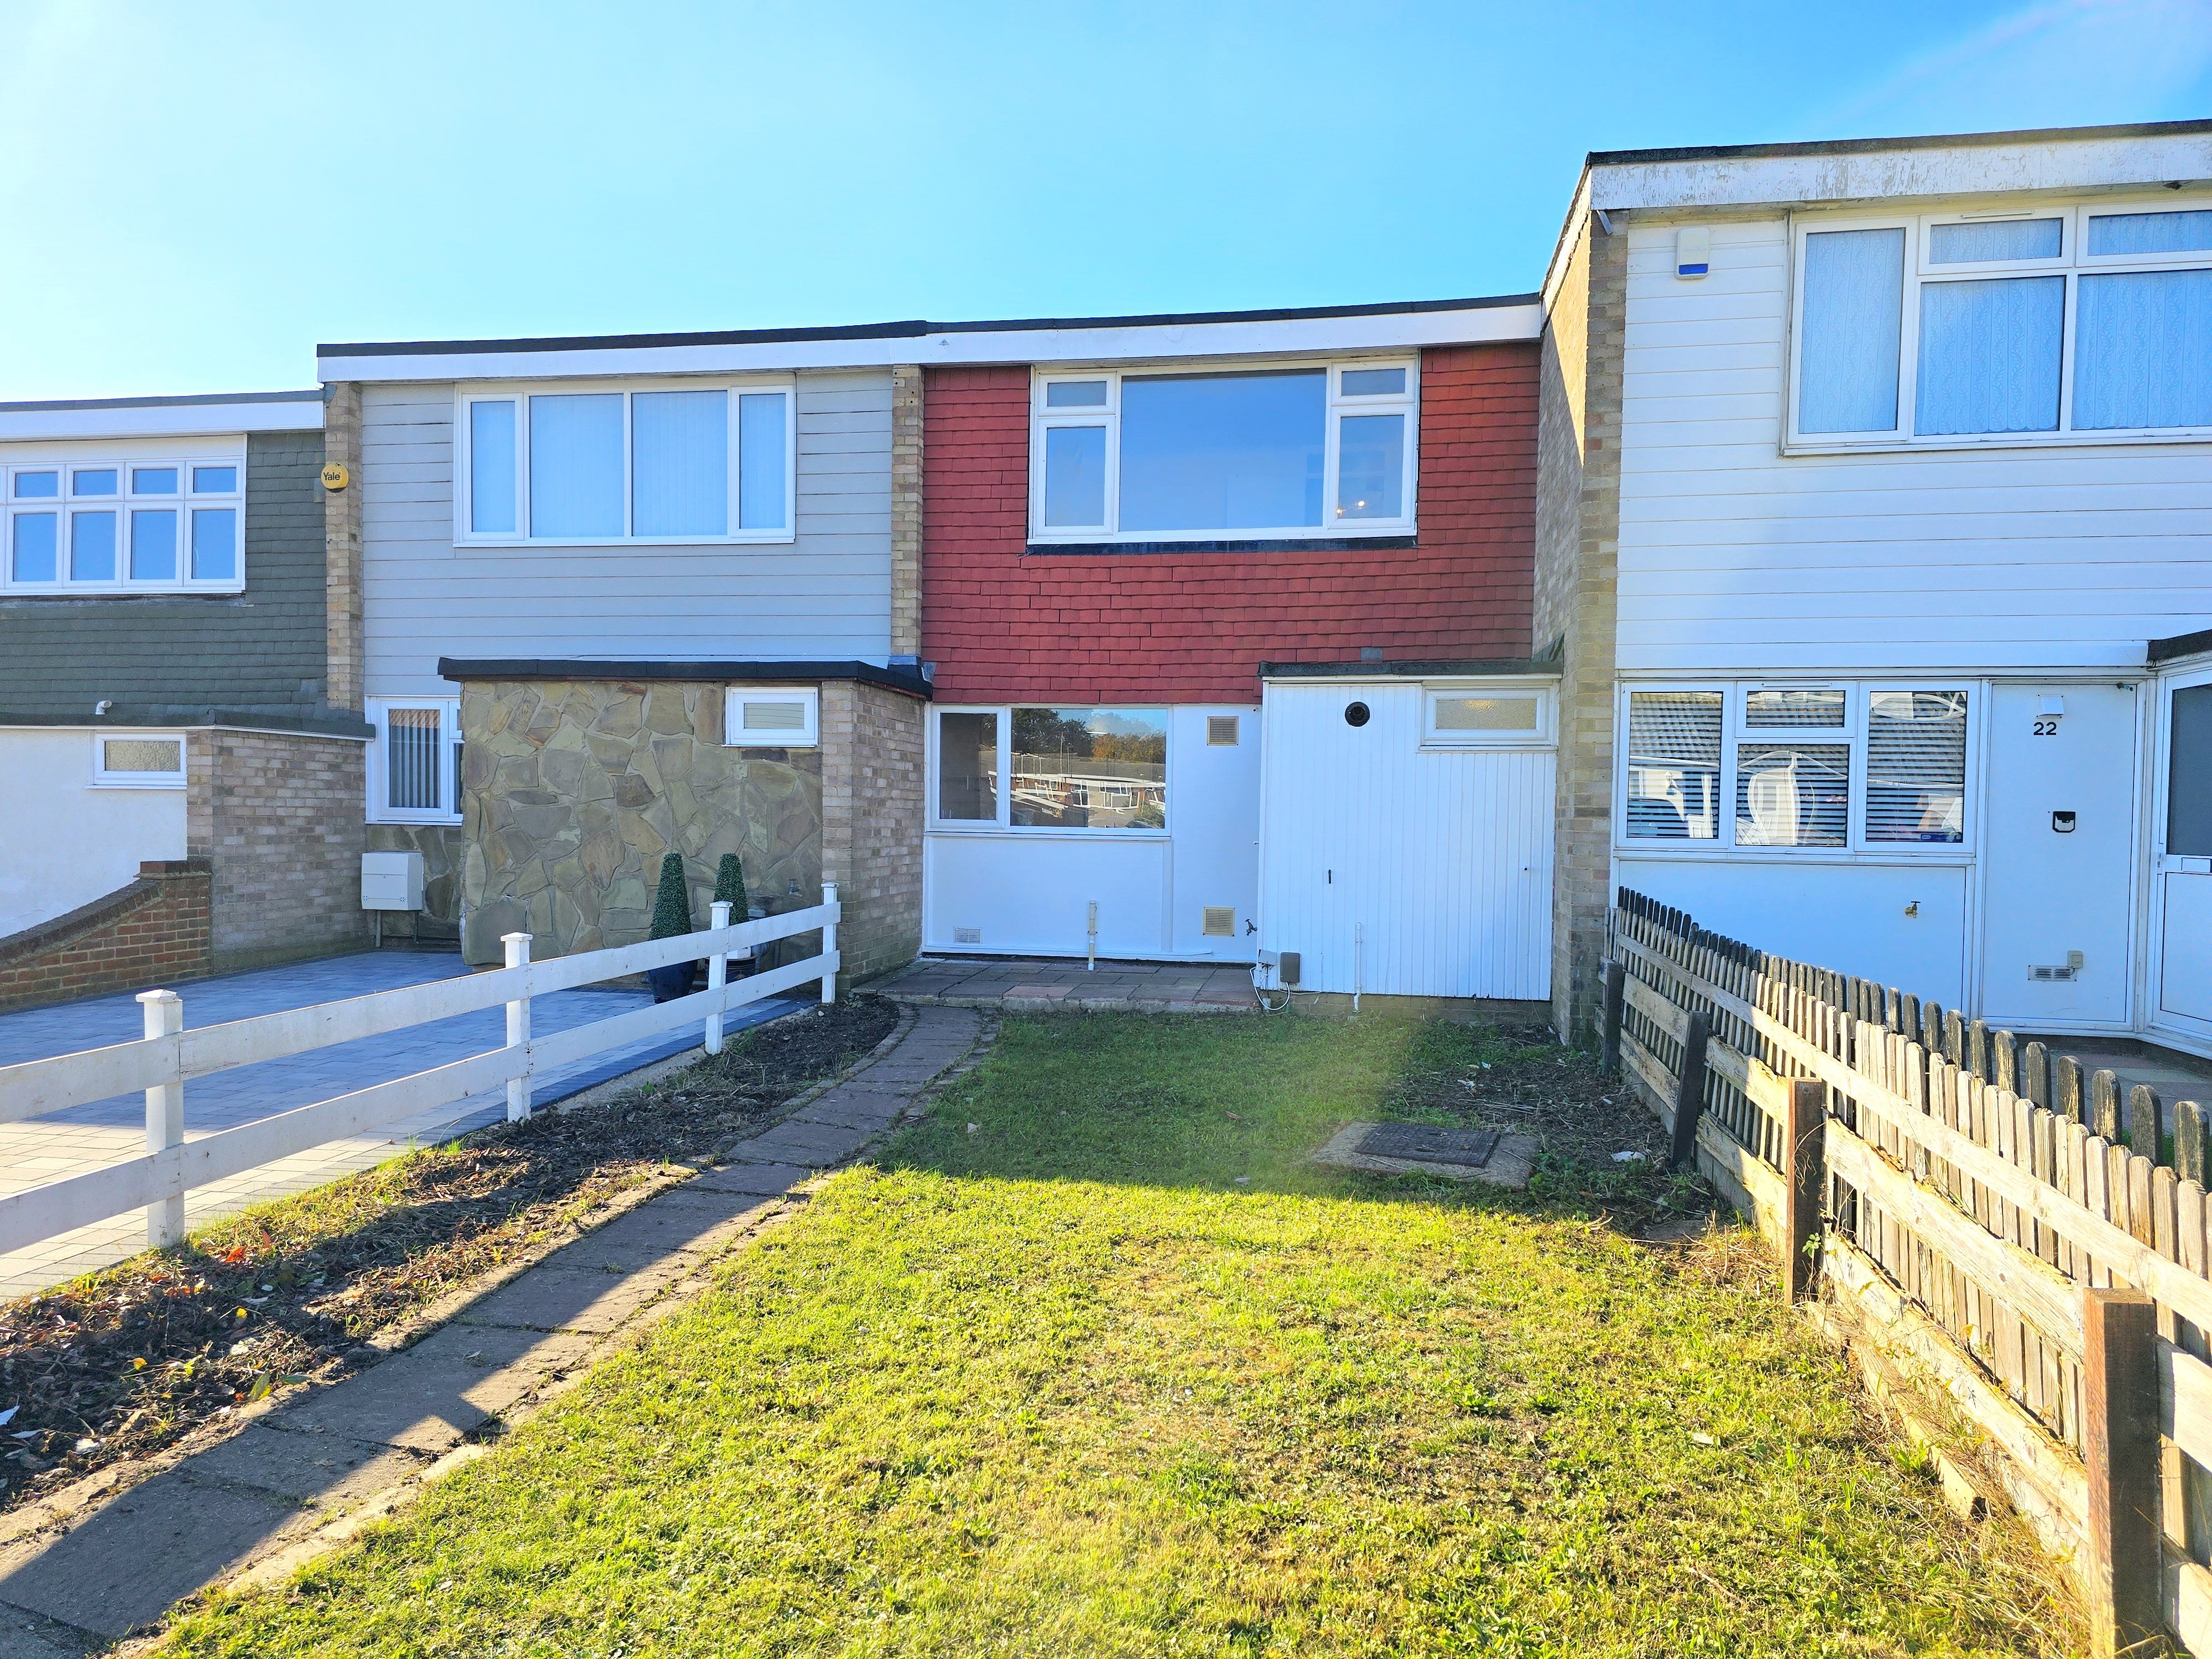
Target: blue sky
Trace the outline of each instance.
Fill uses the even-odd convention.
[[[2212,114],[2212,0],[1801,3],[1261,4],[579,4],[458,0],[339,7],[0,0],[0,399],[258,389],[311,384],[316,341],[623,331],[1316,304],[1521,291],[1534,286],[1585,150],[2158,119]]]

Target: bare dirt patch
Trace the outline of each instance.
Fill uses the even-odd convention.
[[[542,1247],[546,1237],[628,1189],[711,1157],[716,1145],[758,1124],[798,1093],[863,1055],[894,1029],[896,1005],[865,995],[747,1032],[714,1058],[599,1103],[489,1127],[220,1224],[188,1241],[0,1310],[0,1512],[113,1463],[149,1455],[291,1382],[332,1380],[381,1355],[367,1340],[413,1315],[445,1291]]]

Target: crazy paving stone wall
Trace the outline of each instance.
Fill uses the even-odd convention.
[[[502,934],[531,932],[535,959],[633,943],[647,937],[661,857],[672,849],[684,856],[696,921],[704,922],[720,855],[739,854],[751,902],[776,911],[819,902],[823,799],[820,751],[723,747],[724,686],[715,683],[470,682],[462,696],[464,851],[461,861],[464,957],[472,964],[501,962]]]

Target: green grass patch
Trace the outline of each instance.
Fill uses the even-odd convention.
[[[1491,1055],[1486,1036],[1372,1021],[1065,1016],[1008,1021],[995,1054],[881,1161],[831,1181],[802,1215],[733,1259],[717,1290],[475,1464],[283,1589],[225,1601],[184,1619],[165,1651],[194,1655],[1711,1655],[2064,1654],[2079,1645],[2075,1614],[2009,1522],[1969,1533],[1869,1427],[1844,1369],[1778,1302],[1771,1270],[1740,1229],[1657,1251],[1625,1238],[1607,1218],[1668,1190],[1555,1158],[1542,1191],[1516,1195],[1316,1168],[1306,1157],[1335,1127]]]

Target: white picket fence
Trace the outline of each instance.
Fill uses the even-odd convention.
[[[529,1115],[534,1076],[698,1020],[708,1052],[719,1053],[727,1011],[818,980],[823,1004],[835,1001],[839,908],[835,884],[824,884],[820,906],[731,926],[728,904],[715,903],[710,927],[680,936],[532,963],[529,933],[506,935],[507,965],[498,969],[186,1030],[179,994],[164,989],[141,993],[147,1034],[142,1040],[0,1067],[0,1122],[30,1118],[143,1089],[146,1105],[146,1153],[0,1198],[0,1255],[143,1206],[150,1245],[169,1245],[183,1239],[185,1194],[195,1188],[506,1085],[509,1120]],[[191,1079],[506,1005],[506,1046],[188,1141],[183,1135],[183,1086]],[[530,1007],[533,997],[702,958],[708,963],[706,990],[538,1038],[531,1034]],[[823,938],[818,955],[730,982],[728,956],[818,929]]]

